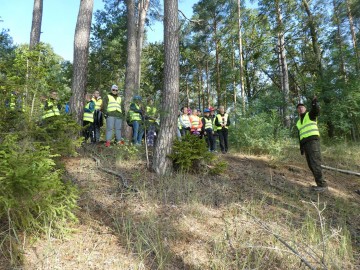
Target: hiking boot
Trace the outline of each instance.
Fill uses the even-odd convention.
[[[116,143],[119,145],[125,145],[125,142],[122,140],[121,140]]]
[[[328,190],[328,188],[326,185],[325,187],[319,186],[313,186],[312,189],[313,191],[318,192],[323,192]]]
[[[106,147],[110,147],[110,141],[106,141],[105,146]]]

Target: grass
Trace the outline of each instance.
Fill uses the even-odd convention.
[[[111,228],[112,234],[116,236],[118,245],[125,249],[128,257],[132,260],[131,269],[317,269],[357,269],[360,261],[356,237],[360,211],[356,205],[356,201],[334,194],[318,196],[304,189],[303,174],[307,170],[291,171],[286,167],[288,163],[304,166],[304,161],[299,161],[300,154],[293,149],[287,151],[286,159],[250,156],[235,154],[224,156],[229,165],[226,173],[219,175],[174,174],[168,177],[159,177],[145,169],[144,163],[134,156],[144,157],[141,149],[136,153],[131,152],[131,159],[121,153],[117,156],[103,152],[102,157],[109,165],[115,159],[117,169],[127,176],[129,183],[137,189],[137,193],[131,192],[123,188],[118,190],[118,179],[111,177],[99,180],[99,174],[89,171],[83,181],[85,188],[82,201],[91,216]],[[347,163],[358,162],[356,154]],[[84,170],[79,169],[78,177],[82,177]],[[105,201],[112,199],[109,203],[99,203]],[[90,164],[81,164],[88,168]]]

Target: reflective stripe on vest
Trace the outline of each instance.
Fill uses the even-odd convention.
[[[217,114],[216,116],[218,120],[219,124],[224,124],[226,129],[228,129],[228,126],[226,126],[228,117],[228,115],[226,112],[223,117],[222,115],[221,117],[221,114]],[[217,128],[216,126],[217,130],[221,130],[222,128],[222,126],[217,126]]]
[[[95,105],[95,110],[100,110],[102,105],[102,101],[103,102],[101,98],[100,97],[97,101],[96,98],[93,97],[92,100],[94,101]]]
[[[92,123],[94,122],[94,112],[85,112],[84,110],[83,121],[93,122]],[[90,107],[90,102],[88,102],[85,107],[85,109],[89,109]]]
[[[298,120],[296,125],[299,131],[299,133],[300,141],[305,138],[312,136],[320,136],[319,130],[316,121],[312,121],[309,116],[309,113],[306,113],[304,117],[303,121],[301,124],[301,119]]]
[[[130,117],[131,121],[141,121],[141,117],[140,113],[136,112],[132,110],[130,110]],[[138,110],[140,109],[139,105],[137,105],[136,103],[134,104],[136,109]]]
[[[58,109],[57,105],[52,102],[53,101],[48,100],[47,103],[48,106],[53,106],[52,109],[47,110],[49,111],[44,111],[44,113],[42,117],[44,119],[54,116],[56,116],[60,115],[59,109]]]
[[[209,129],[213,129],[213,122],[211,118],[204,118],[206,117],[202,118],[205,120],[205,125],[204,129],[206,130]]]
[[[108,101],[107,112],[117,111],[122,112],[121,107],[121,97],[118,96],[116,99],[111,95],[108,95]]]
[[[156,117],[157,109],[155,107],[147,106],[146,109],[147,115],[150,117],[154,118]],[[149,122],[155,122],[155,120],[153,119],[149,119]]]
[[[190,127],[191,125],[190,120],[188,115],[182,115],[180,116],[181,118],[182,123],[186,126],[184,127]]]

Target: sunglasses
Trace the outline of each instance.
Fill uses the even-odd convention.
[[[112,89],[112,91],[119,91],[116,89]]]

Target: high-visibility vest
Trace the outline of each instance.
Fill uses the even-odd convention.
[[[142,120],[141,115],[141,114],[132,110],[129,111],[130,115],[130,120],[133,121],[140,121]],[[140,108],[138,104],[134,103],[136,109],[139,110]]]
[[[88,112],[84,111],[83,117],[83,121],[87,121],[93,123],[94,121],[94,112]],[[91,101],[87,103],[85,107],[85,109],[90,109],[90,105]]]
[[[94,101],[95,105],[95,110],[100,110],[102,106],[103,101],[102,100],[99,96],[99,99],[97,99],[94,97],[91,99]]]
[[[205,121],[205,125],[204,129],[206,130],[209,129],[213,129],[213,122],[211,118],[209,118],[203,117],[204,121]]]
[[[196,131],[200,131],[202,126],[202,123],[199,117],[195,115],[191,115],[190,118],[191,126],[191,130],[193,131],[198,130]]]
[[[228,126],[226,126],[228,118],[228,114],[226,113],[222,116],[221,114],[217,114],[216,117],[218,120],[219,124],[224,124],[226,129],[228,129]],[[216,126],[217,130],[221,130],[222,128],[222,126],[217,126],[217,128]]]
[[[309,116],[309,113],[306,113],[303,119],[303,121],[301,124],[301,119],[298,120],[296,125],[299,131],[299,133],[300,141],[305,138],[316,135],[316,136],[320,136],[319,130],[316,121],[312,121]]]
[[[178,129],[181,130],[182,128],[181,122],[180,121],[180,117],[182,116],[179,116],[178,119]]]
[[[186,114],[180,116],[181,118],[180,124],[182,122],[185,126],[185,128],[192,126],[191,125],[189,116]]]
[[[146,108],[146,112],[149,117],[154,118],[156,117],[157,110],[156,107],[148,106]],[[155,122],[155,120],[153,119],[149,119],[149,122]]]
[[[58,108],[56,103],[53,103],[50,99],[48,100],[47,101],[47,105],[50,106],[48,107],[53,106],[52,108],[46,111],[44,111],[42,118],[43,119],[49,118],[55,116],[59,116],[60,114],[60,112]]]
[[[112,95],[108,95],[108,101],[107,112],[118,111],[121,113],[122,112],[121,107],[121,97],[116,97],[116,100]]]

